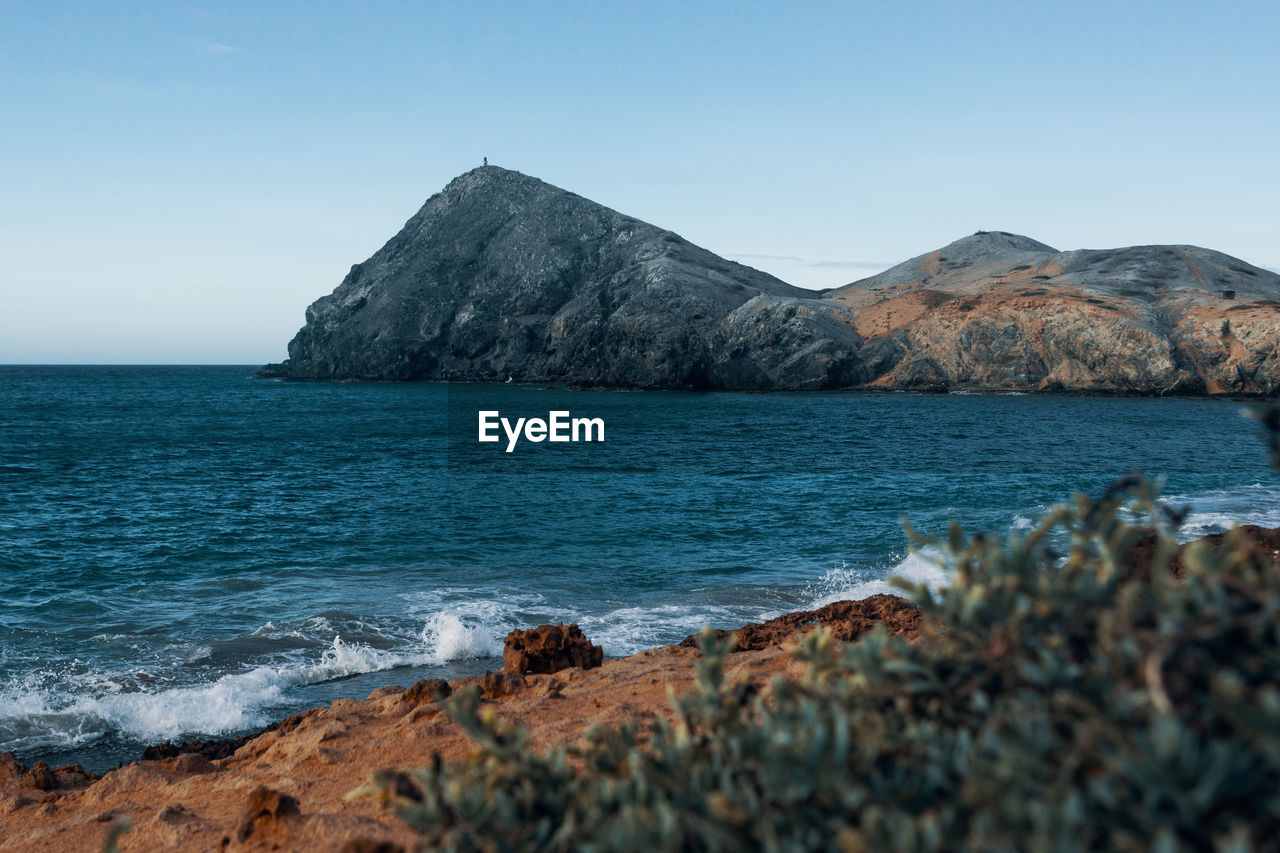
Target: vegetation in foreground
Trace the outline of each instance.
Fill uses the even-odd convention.
[[[795,653],[808,664],[800,682],[778,679],[762,691],[724,678],[723,667],[732,642],[705,635],[696,688],[674,701],[675,723],[591,730],[585,748],[532,754],[521,732],[503,723],[470,692],[446,700],[447,709],[483,748],[474,761],[419,770],[414,785],[403,777],[375,780],[431,850],[1061,850],[1264,850],[1280,846],[1280,565],[1236,530],[1216,550],[1198,542],[1181,554],[1181,578],[1166,570],[1176,549],[1176,516],[1158,504],[1151,484],[1127,477],[1099,499],[1053,510],[1035,530],[1001,541],[952,529],[945,539],[914,539],[941,548],[956,567],[953,586],[932,596],[922,587],[907,590],[925,613],[926,631],[915,645],[877,630],[854,644],[838,645],[822,630],[805,635]],[[1263,416],[1279,454],[1280,414]],[[1151,572],[1133,571],[1139,549],[1155,561]]]

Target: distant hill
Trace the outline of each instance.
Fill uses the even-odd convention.
[[[761,272],[721,258],[668,232],[514,171],[487,165],[462,175],[429,200],[380,251],[352,269],[336,290],[308,307],[305,326],[290,344],[286,362],[264,368],[261,375],[303,379],[337,379],[577,381],[585,384],[652,388],[713,387],[712,359],[707,342],[727,315],[756,296],[799,297],[809,293]]]
[[[1192,246],[1150,246],[1063,252],[1023,236],[999,232],[979,232],[874,276],[823,295],[855,312],[859,334],[890,365],[870,384],[890,388],[958,388],[1190,394],[1249,393],[1275,394],[1280,386],[1280,276],[1219,252]]]
[[[382,249],[352,270],[333,293],[312,303],[283,363],[263,367],[260,376],[296,379],[360,379],[552,382],[606,387],[770,390],[862,387],[919,390],[1009,390],[1155,394],[1278,393],[1280,379],[1280,276],[1217,252],[1185,245],[1063,252],[1023,236],[983,231],[864,280],[823,293],[807,291],[699,248],[683,238],[517,172],[487,165],[458,177],[424,205]]]

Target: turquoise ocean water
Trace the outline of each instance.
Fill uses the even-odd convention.
[[[899,518],[933,530],[954,519],[975,530],[1002,532],[1027,526],[1049,506],[1076,491],[1095,494],[1128,469],[1164,475],[1167,499],[1193,508],[1183,537],[1222,530],[1236,520],[1280,527],[1280,486],[1241,402],[974,395],[584,392],[511,385],[302,384],[252,380],[253,367],[0,367],[0,751],[103,770],[161,740],[241,734],[309,706],[424,677],[446,677],[500,667],[501,640],[512,627],[574,620],[612,656],[677,641],[707,623],[727,627],[828,601],[886,591],[890,573],[944,585],[946,572],[905,548]],[[520,444],[513,453],[476,441],[476,411],[528,417],[560,409],[606,421],[603,444]]]

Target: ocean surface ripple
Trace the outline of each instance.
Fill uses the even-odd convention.
[[[907,553],[900,518],[928,531],[955,520],[974,530],[1001,532],[1029,526],[1046,508],[1078,491],[1094,495],[1131,468],[1165,476],[1167,500],[1192,507],[1184,537],[1224,530],[1237,521],[1280,527],[1280,486],[1242,404],[1218,400],[1098,399],[1020,395],[789,394],[575,392],[530,386],[303,384],[253,380],[249,367],[0,367],[0,750],[102,770],[161,740],[241,734],[306,707],[423,677],[449,677],[499,667],[502,639],[512,627],[573,620],[614,656],[679,640],[705,624],[727,627],[834,600],[889,591],[890,574],[944,586],[947,573],[926,556]],[[597,444],[478,444],[477,410],[527,417],[561,409],[606,420],[606,442]]]

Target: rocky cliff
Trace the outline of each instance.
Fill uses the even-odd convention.
[[[488,166],[463,174],[435,196],[380,251],[352,270],[333,293],[313,303],[284,363],[265,366],[259,375],[292,379],[505,380],[646,388],[804,389],[863,387],[924,390],[1037,390],[1151,394],[1278,393],[1280,384],[1280,276],[1222,254],[1186,245],[1064,252],[1018,235],[984,231],[859,282],[821,294],[804,290],[696,247],[674,234],[514,171]]]
[[[1152,246],[1062,252],[1028,238],[1000,232],[980,232],[869,278],[823,295],[853,312],[867,352],[877,352],[881,360],[872,386],[890,388],[1046,390],[1155,394],[1277,393],[1280,388],[1280,276],[1218,252],[1192,246]]]

